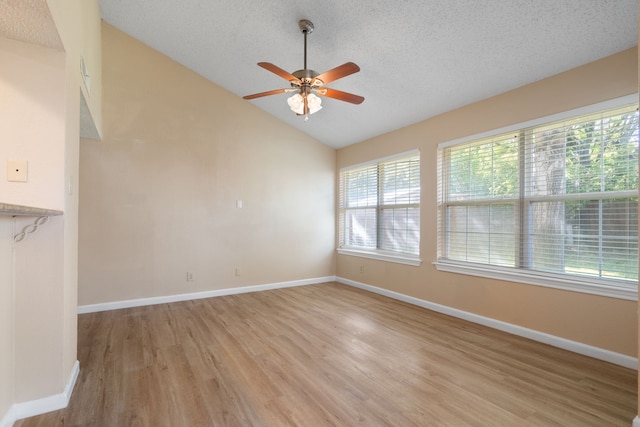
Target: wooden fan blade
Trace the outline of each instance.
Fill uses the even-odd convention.
[[[321,80],[325,84],[358,72],[360,70],[359,66],[352,62],[348,62],[335,68],[325,72],[317,76],[315,80]]]
[[[257,64],[257,65],[291,82],[297,82],[300,80],[288,72],[273,64],[266,62],[261,62]]]
[[[284,93],[290,90],[291,89],[275,89],[277,90],[273,90],[254,94],[245,96],[242,98],[248,100],[276,94]]]
[[[323,89],[316,92],[319,96],[323,96],[347,102],[354,104],[360,104],[364,101],[364,97],[341,91],[334,89],[327,88],[323,88]]]

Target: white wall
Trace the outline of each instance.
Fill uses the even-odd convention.
[[[12,242],[11,238],[13,227],[12,217],[0,216],[0,420],[9,410],[13,402],[14,389],[13,368],[14,338],[14,320],[13,289]]]

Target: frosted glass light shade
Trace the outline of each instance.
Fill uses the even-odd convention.
[[[321,103],[321,98],[312,93],[308,95],[307,96],[307,103],[310,115],[318,111],[322,108]]]
[[[292,111],[298,114],[303,114],[304,112],[304,102],[303,98],[300,94],[296,94],[290,97],[289,97],[287,102],[290,107]]]
[[[300,115],[304,114],[304,97],[298,93],[288,98],[287,102],[293,112]],[[307,95],[307,104],[310,115],[318,111],[322,108],[321,103],[321,98],[311,93]]]

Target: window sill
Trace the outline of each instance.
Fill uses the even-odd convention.
[[[637,301],[638,297],[637,286],[629,285],[619,282],[595,279],[577,276],[568,276],[557,274],[497,267],[478,264],[449,261],[437,261],[433,263],[438,270],[442,271],[509,281],[541,286],[614,298]]]
[[[380,251],[368,251],[355,249],[341,248],[337,249],[338,254],[344,255],[361,257],[389,262],[397,263],[415,266],[420,266],[422,260],[417,256],[413,256],[402,254]]]

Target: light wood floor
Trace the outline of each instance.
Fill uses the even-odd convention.
[[[131,309],[79,315],[79,356],[81,371],[68,408],[15,423],[15,427],[49,426],[359,426],[630,426],[636,412],[637,372],[602,362],[335,283],[330,283]]]

